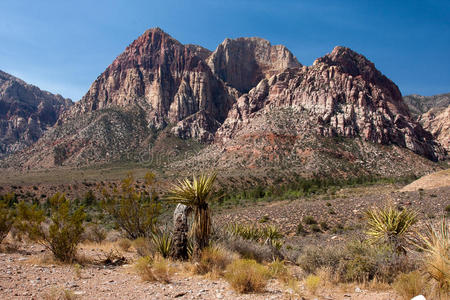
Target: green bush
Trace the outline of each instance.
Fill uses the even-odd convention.
[[[303,223],[308,224],[306,225],[310,225],[317,224],[317,222],[314,218],[313,216],[305,216],[303,219]]]
[[[3,240],[8,234],[12,226],[14,219],[13,213],[12,209],[7,206],[9,205],[0,199],[0,244]]]
[[[121,191],[114,189],[112,195],[104,191],[104,199],[102,202],[102,206],[106,214],[110,216],[115,224],[124,231],[129,239],[133,240],[142,237],[151,237],[156,231],[156,224],[161,211],[161,206],[157,198],[157,195],[153,186],[155,182],[153,173],[146,173],[145,182],[148,188],[145,192],[136,191],[134,181],[134,177],[130,173],[122,182]]]
[[[296,233],[299,235],[306,235],[307,233],[307,232],[304,227],[302,223],[300,222],[297,226]]]
[[[63,194],[58,193],[49,199],[50,207],[50,225],[47,231],[44,227],[45,218],[44,211],[35,205],[32,206],[21,201],[17,207],[17,219],[15,225],[21,232],[25,233],[32,239],[41,244],[52,252],[56,259],[65,262],[72,262],[76,254],[76,247],[81,240],[84,229],[83,222],[85,219],[85,214],[82,206],[75,210],[71,209],[70,203]]]

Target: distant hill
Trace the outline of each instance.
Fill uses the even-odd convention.
[[[450,153],[450,93],[428,96],[413,95],[405,96],[404,99],[414,117],[425,129],[431,132],[436,140]]]
[[[55,95],[41,90],[37,87],[29,84],[7,73],[0,71],[0,157],[11,154],[23,149],[37,141],[47,129],[54,125],[61,113],[67,109],[73,104],[70,99],[66,99],[59,95]]]

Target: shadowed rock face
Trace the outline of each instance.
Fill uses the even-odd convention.
[[[208,64],[213,72],[224,81],[242,93],[246,93],[252,88],[256,86],[258,82],[282,71],[287,68],[300,67],[301,65],[289,50],[284,45],[278,45],[272,46],[269,41],[259,38],[240,38],[236,39],[227,39],[218,46],[208,59]]]
[[[37,141],[46,130],[54,124],[62,112],[72,105],[72,101],[59,95],[55,95],[40,89],[4,72],[0,71],[0,157],[6,155],[19,151]]]
[[[364,57],[347,48],[337,47],[329,54],[316,60],[313,66],[287,70],[261,82],[247,94],[240,97],[216,135],[216,141],[225,143],[248,128],[258,126],[252,123],[253,115],[259,111],[270,114],[271,108],[288,107],[307,111],[308,124],[314,124],[315,133],[325,136],[361,137],[368,141],[381,144],[394,144],[411,150],[432,160],[436,160],[444,156],[444,151],[433,139],[432,135],[411,118],[407,107],[403,101],[398,87],[375,68],[373,64]],[[275,119],[272,127],[277,127],[278,123]],[[271,131],[271,127],[264,130]]]

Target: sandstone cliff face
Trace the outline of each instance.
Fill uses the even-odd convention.
[[[347,48],[337,47],[329,54],[316,60],[312,67],[302,66],[284,46],[271,46],[269,42],[256,38],[227,39],[213,52],[196,45],[183,45],[159,29],[150,29],[137,39],[96,79],[83,99],[62,115],[54,126],[35,145],[9,161],[10,166],[20,161],[26,167],[64,165],[74,166],[128,160],[139,161],[145,156],[172,153],[178,154],[196,144],[190,140],[201,141],[206,148],[203,152],[187,157],[185,166],[189,171],[199,167],[224,169],[228,172],[250,170],[265,170],[269,164],[274,168],[296,169],[309,174],[356,174],[361,170],[368,174],[397,175],[433,168],[432,163],[424,158],[419,158],[414,152],[432,160],[443,158],[445,151],[434,140],[432,134],[412,119],[397,86],[377,70],[374,65],[364,57]]]
[[[289,50],[285,46],[279,45],[272,46],[269,41],[259,38],[240,38],[236,39],[227,39],[218,46],[208,59],[208,64],[213,72],[224,81],[242,93],[247,93],[250,89],[254,87],[262,80],[280,72],[287,68],[300,67],[301,65]]]
[[[0,157],[6,155],[19,151],[37,141],[45,131],[55,123],[61,113],[72,105],[72,101],[59,95],[55,95],[40,89],[4,72],[0,71]]]
[[[418,122],[422,124],[425,129],[432,133],[435,139],[446,149],[447,153],[450,153],[450,107],[449,105],[446,109],[438,108],[432,108],[427,112],[419,116]]]
[[[329,54],[316,60],[313,66],[287,70],[262,81],[247,94],[240,97],[216,135],[216,142],[224,143],[255,125],[251,122],[256,112],[269,113],[272,108],[289,107],[307,111],[308,123],[314,124],[314,131],[323,136],[360,137],[367,141],[382,144],[394,144],[411,150],[432,160],[443,158],[445,152],[433,139],[430,133],[426,131],[417,123],[411,119],[406,105],[397,86],[379,72],[372,63],[362,56],[345,47],[337,47]],[[274,126],[265,129],[269,132]],[[298,132],[302,132],[302,128],[298,128]]]
[[[193,45],[184,46],[161,30],[157,28],[147,31],[132,43],[94,82],[85,96],[72,110],[69,115],[76,115],[110,107],[125,107],[136,104],[140,98],[146,107],[146,118],[151,128],[162,129],[169,124],[174,124],[189,117],[190,122],[196,117],[198,112],[203,111],[207,114],[212,124],[223,121],[234,100],[229,88],[214,76],[204,60],[210,53],[207,49]],[[200,120],[196,123],[203,123],[208,134],[201,133],[198,137],[195,130],[191,131],[189,135],[180,137],[191,137],[206,141],[214,134],[215,125],[209,129],[209,123]],[[184,130],[174,129],[174,132],[184,133]],[[179,125],[184,127],[185,122]]]

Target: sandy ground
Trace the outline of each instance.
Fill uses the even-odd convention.
[[[403,188],[402,191],[415,191],[421,189],[427,190],[442,187],[450,187],[450,169],[446,169],[441,171],[424,176],[408,185]]]
[[[393,292],[384,292],[368,291],[363,288],[352,286],[345,289],[334,287],[332,289],[322,288],[314,295],[309,295],[303,286],[299,286],[302,296],[294,294],[292,290],[275,280],[270,280],[265,292],[260,294],[238,294],[231,289],[227,282],[222,279],[212,279],[203,276],[191,275],[185,272],[179,263],[174,263],[175,273],[171,276],[171,283],[143,282],[135,273],[130,263],[120,266],[110,266],[90,264],[82,267],[78,275],[73,266],[44,261],[48,255],[40,245],[29,246],[23,245],[11,253],[0,253],[0,299],[50,299],[45,296],[57,289],[70,291],[76,299],[221,299],[368,299],[397,299]],[[96,249],[84,250],[99,254]],[[127,258],[131,260],[133,255],[129,253]]]

